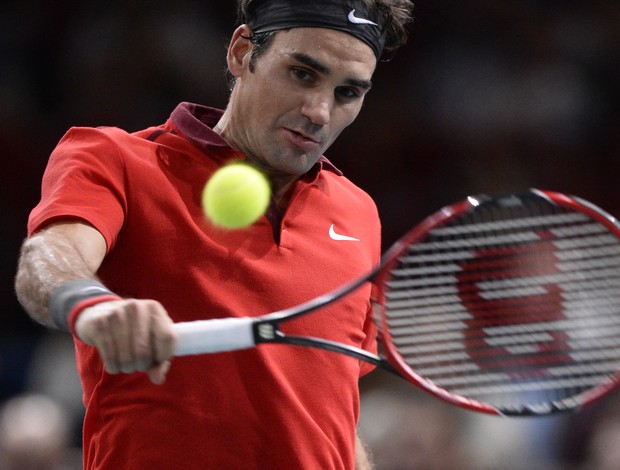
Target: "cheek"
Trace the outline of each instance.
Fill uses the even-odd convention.
[[[361,109],[361,105],[349,108],[344,108],[335,112],[332,121],[335,125],[333,130],[339,135],[343,130],[354,122],[359,114]]]
[[[263,120],[262,125],[266,125],[272,119],[282,114],[289,108],[287,107],[292,100],[292,95],[278,84],[274,82],[270,83],[261,82],[261,85],[257,87],[253,90],[254,94],[253,107],[255,111],[255,118]]]

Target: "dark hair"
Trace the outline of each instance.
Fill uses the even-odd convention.
[[[369,10],[374,12],[381,11],[385,17],[384,35],[385,39],[383,50],[389,53],[394,51],[406,43],[407,37],[407,26],[412,20],[413,1],[409,0],[362,0],[367,3]],[[272,31],[253,34],[249,39],[254,46],[250,60],[250,69],[252,72],[256,61],[268,48],[277,31]],[[237,25],[252,23],[253,18],[251,5],[262,0],[237,0]],[[234,87],[235,78],[227,69],[226,78],[230,89]]]

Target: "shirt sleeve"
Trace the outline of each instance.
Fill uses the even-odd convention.
[[[65,135],[51,154],[42,179],[41,199],[30,215],[28,223],[28,234],[31,235],[52,223],[63,220],[79,219],[91,224],[104,236],[109,251],[114,245],[125,218],[126,208],[125,185],[125,169],[122,157],[117,146],[108,132],[103,129],[93,128],[72,128]]]

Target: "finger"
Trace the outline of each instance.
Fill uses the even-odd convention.
[[[137,371],[145,371],[155,363],[158,363],[151,339],[152,335],[153,319],[160,315],[163,308],[158,302],[147,300],[132,300],[127,304],[124,319],[124,324],[117,337],[117,344],[119,352],[120,365],[122,372],[129,373]]]
[[[157,370],[158,366],[169,358],[173,351],[175,336],[171,328],[172,322],[163,306],[158,302],[151,300],[139,300],[132,304],[127,313],[130,334],[127,339],[128,340],[127,351],[129,355],[122,355],[122,368],[123,372],[145,371],[153,367]],[[158,382],[162,380],[167,368],[163,368],[160,372],[156,372]]]
[[[99,324],[94,327],[101,333],[95,336],[95,340],[94,345],[97,349],[106,371],[110,374],[117,374],[120,370],[117,359],[117,350],[116,343],[113,337],[109,334],[108,323],[107,319],[103,318],[99,318],[94,321]]]
[[[132,340],[132,331],[135,316],[138,314],[137,310],[137,306],[135,302],[129,301],[123,304],[119,309],[112,311],[108,317],[109,321],[111,335],[115,348],[115,355],[113,358],[114,366],[117,370],[125,373],[129,373],[135,371],[134,358]]]
[[[131,372],[135,370],[141,371],[145,371],[156,362],[155,355],[151,339],[152,334],[151,330],[153,311],[157,309],[158,304],[154,302],[146,302],[140,304],[138,309],[135,313],[129,317],[131,325],[130,347],[131,357],[131,363],[127,364],[125,368],[132,368]]]
[[[167,374],[171,364],[172,363],[168,360],[156,365],[147,370],[147,374],[151,382],[157,385],[160,385],[164,383]]]
[[[155,384],[163,384],[171,364],[170,360],[175,348],[177,340],[177,335],[172,326],[172,322],[165,311],[162,310],[163,314],[153,318],[153,334],[151,342],[153,346],[156,362],[154,366],[150,368],[147,372],[149,379]]]
[[[115,305],[111,303],[103,303],[84,310],[78,319],[76,326],[76,332],[79,338],[97,349],[106,371],[111,374],[115,374],[119,372],[118,357],[116,341],[113,334],[110,312],[114,310]]]
[[[162,310],[161,314],[153,319],[152,333],[153,335],[151,339],[154,351],[155,363],[162,363],[170,359],[174,352],[177,341],[177,334],[173,327],[173,322],[168,316],[166,312]]]

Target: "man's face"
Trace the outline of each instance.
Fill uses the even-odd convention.
[[[277,33],[266,51],[255,60],[254,70],[250,72],[250,53],[246,53],[236,73],[236,82],[230,100],[231,116],[226,135],[230,142],[245,153],[249,158],[272,174],[299,176],[307,172],[344,129],[355,120],[361,108],[365,94],[369,89],[376,62],[372,49],[360,40],[346,33],[322,28],[296,28]]]

